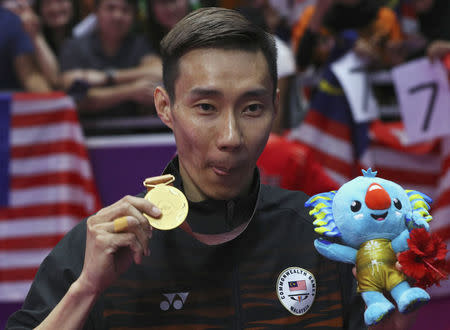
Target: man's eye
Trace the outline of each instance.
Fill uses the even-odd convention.
[[[263,105],[261,104],[251,104],[247,106],[246,111],[247,111],[252,113],[262,111],[263,107]]]
[[[210,111],[214,110],[214,108],[211,104],[207,104],[203,103],[204,104],[198,104],[197,107],[198,107],[203,111]]]

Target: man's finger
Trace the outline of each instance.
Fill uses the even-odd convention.
[[[91,223],[94,224],[112,221],[122,216],[132,216],[144,221],[145,217],[141,214],[144,213],[156,219],[161,216],[161,211],[153,204],[145,199],[131,196],[126,196],[114,204],[113,204],[99,211],[96,215],[92,217]]]
[[[113,222],[113,231],[116,233],[126,231],[126,230],[128,227],[128,223],[127,216],[121,216],[123,217],[116,218]]]
[[[136,232],[139,229],[148,234],[151,230],[151,225],[149,231],[145,230],[142,225],[141,221],[132,216],[121,216],[111,221],[100,224],[98,224],[102,229],[110,233]],[[146,219],[146,225],[149,223]]]
[[[114,220],[114,221],[103,224],[105,230],[111,233],[118,233],[129,232],[134,234],[137,240],[142,247],[144,255],[149,255],[148,246],[148,239],[152,236],[152,232],[151,227],[146,218],[145,220],[146,227],[142,226],[142,222],[135,218],[131,216],[123,216]],[[147,230],[147,227],[151,229]]]
[[[125,232],[114,235],[110,234],[109,233],[111,242],[114,252],[118,251],[120,247],[121,248],[128,248],[132,251],[133,255],[133,259],[138,265],[142,259],[142,255],[149,255],[146,247],[142,246],[141,242],[137,239],[135,234],[130,232]]]

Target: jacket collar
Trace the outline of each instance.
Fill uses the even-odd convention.
[[[187,225],[183,229],[205,244],[214,245],[224,243],[240,235],[245,229],[250,222],[256,210],[260,193],[260,177],[258,169],[256,167],[250,193],[246,196],[228,200],[219,200],[209,199],[199,202],[193,202],[188,200],[189,206],[189,211],[186,221]],[[184,192],[182,180],[180,175],[178,157],[175,157],[167,166],[162,174],[171,174],[175,176],[174,186]]]

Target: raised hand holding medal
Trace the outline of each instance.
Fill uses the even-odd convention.
[[[149,239],[152,235],[152,229],[169,230],[177,227],[185,220],[188,210],[188,203],[183,193],[170,185],[174,180],[173,175],[164,175],[144,180],[144,185],[149,190],[144,199],[132,196],[126,196],[117,202],[101,210],[87,220],[87,236],[86,241],[85,266],[80,277],[80,281],[88,283],[88,286],[101,291],[112,283],[122,272],[126,270],[133,261],[137,264],[141,264],[142,256],[150,256]]]

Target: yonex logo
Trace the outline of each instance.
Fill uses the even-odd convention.
[[[188,297],[189,292],[181,292],[177,293],[172,293],[162,294],[166,297],[167,301],[165,300],[160,303],[160,306],[161,310],[165,311],[169,310],[170,306],[173,306],[174,309],[179,310],[181,309],[186,301],[187,295]]]

